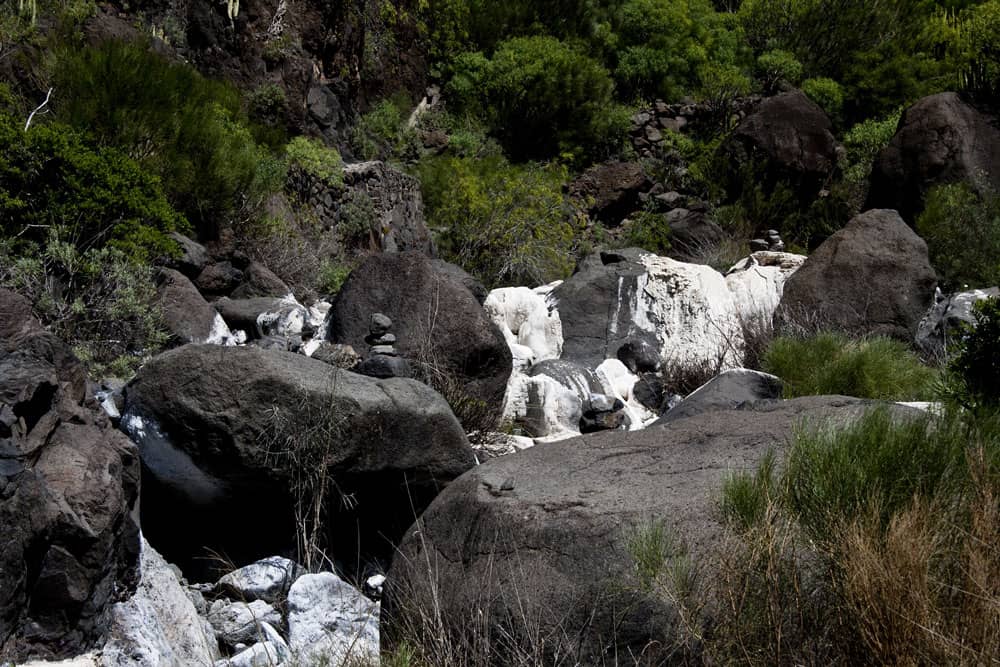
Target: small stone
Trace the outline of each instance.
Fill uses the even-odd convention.
[[[392,320],[386,315],[380,313],[376,313],[371,316],[369,331],[370,335],[374,337],[378,337],[388,333],[392,326]]]
[[[749,245],[751,252],[766,251],[770,249],[770,243],[763,239],[754,239],[749,242]]]
[[[372,346],[383,345],[394,345],[397,339],[395,335],[391,333],[386,333],[376,337],[369,335],[365,339],[368,344]]]
[[[372,355],[397,356],[396,348],[392,345],[373,345],[370,351]]]
[[[369,358],[359,364],[352,370],[356,373],[381,379],[385,379],[393,377],[408,378],[413,377],[413,372],[411,367],[407,360],[396,356],[377,355]]]
[[[662,141],[662,134],[660,130],[654,127],[647,127],[645,131],[645,137],[649,142],[654,143],[658,143]]]

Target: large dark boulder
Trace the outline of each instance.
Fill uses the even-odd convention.
[[[442,263],[433,261],[421,252],[374,255],[353,271],[338,294],[329,315],[329,337],[332,342],[348,344],[364,356],[370,346],[364,340],[368,336],[371,316],[379,312],[392,319],[398,354],[412,360],[415,372],[438,377],[449,375],[462,386],[467,396],[495,409],[499,415],[512,365],[511,353],[498,327],[491,321],[459,272],[441,269]]]
[[[626,249],[592,254],[581,261],[575,273],[552,292],[552,298],[557,302],[564,337],[562,359],[576,362],[584,366],[594,368],[607,358],[615,358],[619,348],[627,342],[638,344],[644,343],[658,350],[659,342],[649,332],[636,329],[633,325],[639,315],[630,307],[640,301],[635,297],[648,270],[639,260],[647,252],[639,249]]]
[[[833,328],[855,335],[887,335],[909,342],[913,341],[920,321],[933,303],[937,277],[929,262],[926,244],[893,210],[876,209],[860,214],[819,246],[786,282],[777,315],[784,322],[809,328]]]
[[[960,99],[956,93],[946,92],[921,99],[903,113],[896,133],[888,146],[875,158],[866,208],[889,208],[897,210],[911,226],[923,209],[926,194],[934,185],[963,181],[980,190],[983,186],[1000,189],[1000,133],[995,120],[981,113]]]
[[[194,285],[185,275],[173,269],[163,268],[158,273],[157,303],[163,315],[164,323],[174,342],[185,343],[194,342],[201,343],[209,341],[213,336],[221,338],[230,334],[223,322],[216,323],[219,316],[215,308],[207,302]]]
[[[640,207],[641,203],[639,195],[648,191],[652,184],[641,165],[636,162],[611,162],[591,167],[570,185],[570,193],[586,205],[593,216],[605,224],[614,226],[620,224],[625,217]]]
[[[723,243],[727,237],[726,232],[703,212],[677,208],[666,213],[666,219],[670,232],[670,248],[667,254],[672,258],[687,262],[696,262],[714,254],[719,245]]]
[[[707,413],[641,431],[601,433],[548,444],[489,461],[469,471],[442,493],[408,532],[393,561],[386,584],[381,628],[384,646],[393,646],[407,627],[420,626],[421,619],[440,618],[445,640],[456,646],[473,637],[490,647],[511,646],[541,654],[543,664],[554,664],[556,654],[568,664],[617,664],[616,656],[643,656],[640,664],[685,664],[685,654],[673,652],[680,617],[666,596],[642,587],[629,543],[636,530],[661,521],[672,542],[671,558],[685,552],[699,577],[709,577],[724,535],[716,509],[722,481],[734,471],[752,468],[772,449],[780,455],[797,425],[830,419],[847,420],[859,416],[870,403],[843,397],[813,397],[788,401],[766,401]],[[475,619],[484,619],[486,627],[477,627]],[[499,654],[493,664],[505,664]]]
[[[752,166],[760,170],[756,175],[760,184],[769,192],[778,182],[788,183],[801,204],[808,204],[817,196],[835,168],[838,154],[838,146],[832,131],[832,124],[822,109],[798,89],[766,99],[756,111],[741,122],[721,148],[722,154],[735,168],[727,188],[731,197],[737,197],[741,188],[745,187],[745,174],[739,170]]]
[[[780,378],[763,372],[742,368],[724,371],[688,395],[684,400],[664,414],[655,424],[662,425],[687,417],[707,412],[738,408],[746,404],[765,399],[778,399],[782,396],[783,384]]]
[[[138,498],[139,466],[135,446],[112,425],[87,392],[85,369],[64,344],[32,318],[30,302],[11,292],[0,289],[0,560],[0,661],[20,661],[29,657],[66,658],[90,648],[104,631],[105,614],[110,605],[135,588],[139,547],[138,527],[131,513]]]
[[[209,548],[241,565],[288,548],[293,527],[291,496],[302,479],[322,469],[331,485],[328,547],[351,568],[355,557],[382,559],[392,552],[392,542],[442,487],[474,464],[474,458],[463,430],[442,397],[412,379],[373,380],[300,355],[251,348],[188,345],[162,354],[146,364],[126,389],[126,411],[122,422],[139,443],[143,466],[142,522],[147,539],[170,560],[186,566],[185,573],[208,577],[203,559]]]

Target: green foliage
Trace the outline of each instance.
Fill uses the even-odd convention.
[[[360,117],[350,136],[351,146],[357,156],[366,160],[394,158],[414,159],[419,151],[416,135],[406,124],[407,119],[404,113],[408,105],[406,99],[383,99],[368,112]]]
[[[566,172],[557,168],[531,165],[513,166],[501,158],[477,159],[443,157],[425,160],[419,167],[429,226],[436,232],[442,257],[461,266],[489,286],[539,284],[567,276],[573,268],[574,230],[563,194]]]
[[[267,195],[281,187],[284,179],[280,163],[255,141],[249,128],[242,120],[240,99],[235,87],[203,78],[190,65],[169,63],[139,44],[107,42],[96,48],[59,50],[55,67],[59,117],[75,127],[92,135],[100,145],[117,147],[161,178],[170,202],[209,237],[216,232],[220,219],[254,210]]]
[[[800,61],[791,52],[775,49],[762,54],[757,58],[756,65],[757,76],[766,92],[774,91],[782,81],[795,85],[801,80],[803,73],[803,67]]]
[[[378,228],[378,220],[373,200],[366,192],[352,192],[348,197],[342,208],[338,213],[338,220],[337,229],[343,243],[348,246],[358,246],[362,244],[366,244]]]
[[[778,498],[776,475],[776,457],[772,450],[763,458],[756,471],[735,473],[725,480],[723,484],[720,505],[723,516],[741,531],[748,531],[764,522],[770,503]]]
[[[629,126],[629,114],[612,102],[613,84],[607,70],[599,63],[576,48],[553,37],[512,38],[501,43],[491,59],[479,53],[465,54],[456,60],[454,74],[447,87],[448,96],[460,110],[485,118],[487,124],[511,154],[516,158],[552,156],[559,153],[597,157],[620,148]]]
[[[351,268],[341,263],[331,260],[326,260],[320,267],[318,282],[318,289],[321,294],[329,295],[333,295],[337,294],[351,273]]]
[[[343,163],[339,152],[335,149],[324,145],[322,141],[302,136],[298,136],[292,139],[285,148],[285,157],[287,166],[291,169],[298,169],[309,176],[331,186],[340,186],[343,181]]]
[[[967,328],[959,340],[955,354],[949,365],[949,371],[961,385],[960,400],[966,407],[977,408],[986,407],[995,408],[1000,407],[1000,299],[992,298],[978,302],[974,307],[975,326]]]
[[[749,43],[757,53],[778,49],[790,52],[802,63],[806,77],[825,77],[835,80],[845,87],[849,118],[856,119],[882,115],[920,96],[940,91],[951,85],[948,52],[947,36],[931,30],[936,9],[934,0],[889,0],[875,3],[856,0],[745,0],[737,12]]]
[[[855,423],[841,429],[803,429],[797,434],[786,461],[781,483],[785,504],[798,518],[801,525],[813,539],[826,540],[837,534],[840,523],[869,511],[876,512],[881,526],[886,527],[891,517],[910,506],[916,496],[928,499],[968,481],[967,452],[969,445],[985,435],[990,448],[989,455],[995,465],[1000,453],[1000,432],[984,421],[977,426],[955,415],[898,418],[885,407],[871,411]]]
[[[738,66],[740,58],[740,34],[728,15],[716,12],[710,0],[627,0],[623,5],[614,24],[617,36],[617,63],[615,77],[626,96],[653,97],[674,100],[701,87],[712,86],[711,76],[720,70],[712,68],[700,69],[707,65],[722,66]]]
[[[966,183],[938,185],[928,193],[924,209],[917,221],[917,230],[927,243],[931,261],[945,289],[957,290],[966,285],[973,287],[985,287],[1000,284],[1000,194],[987,190],[982,196]]]
[[[842,395],[866,398],[903,401],[929,399],[937,373],[924,365],[903,343],[882,337],[856,341],[836,333],[821,333],[808,338],[778,337],[769,346],[763,357],[763,370],[782,378],[785,398],[814,395]]]
[[[902,110],[901,108],[881,119],[869,119],[852,127],[844,136],[842,142],[846,150],[846,164],[843,169],[845,181],[854,184],[859,184],[867,181],[870,175],[874,161],[880,151],[889,144],[897,129]]]
[[[144,170],[133,160],[113,148],[94,148],[70,128],[57,123],[35,124],[26,132],[19,120],[0,112],[0,227],[7,238],[17,238],[20,244],[42,244],[47,237],[46,230],[58,226],[66,227],[65,237],[82,250],[109,244],[139,258],[173,253],[177,247],[166,235],[172,230],[186,230],[187,223],[167,202],[158,179]]]
[[[814,102],[819,106],[832,118],[838,117],[843,107],[844,99],[843,91],[838,83],[830,78],[822,77],[808,79],[802,82],[802,91]]]
[[[95,377],[106,375],[129,378],[144,360],[156,353],[168,341],[160,313],[155,304],[156,290],[153,268],[117,248],[108,247],[79,250],[77,245],[65,239],[66,229],[53,227],[45,244],[38,251],[29,254],[15,252],[10,241],[0,244],[0,286],[12,289],[31,300],[36,316],[60,338],[69,344]]]
[[[631,217],[625,226],[624,232],[617,242],[617,247],[636,247],[644,249],[658,255],[666,255],[671,246],[669,226],[663,214],[647,211],[641,211]]]
[[[961,36],[961,65],[962,87],[978,99],[995,105],[1000,103],[1000,0],[989,0],[962,13]]]

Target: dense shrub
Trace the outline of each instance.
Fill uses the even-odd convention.
[[[600,157],[621,148],[629,125],[629,113],[612,102],[613,84],[610,75],[602,65],[578,49],[553,37],[541,36],[509,39],[499,44],[491,59],[479,53],[469,53],[457,59],[454,74],[448,86],[448,93],[460,109],[481,116],[514,158],[553,156],[560,153],[578,156]]]
[[[0,229],[6,237],[17,240],[22,247],[45,242],[47,230],[55,226],[64,226],[63,240],[72,242],[80,249],[102,247],[109,244],[139,258],[172,253],[176,246],[167,236],[169,231],[186,229],[187,223],[167,202],[158,179],[143,169],[132,159],[112,148],[94,148],[69,127],[55,123],[36,123],[26,132],[20,120],[0,112]]]
[[[840,86],[836,81],[823,77],[809,78],[802,82],[802,90],[808,97],[825,111],[832,118],[838,117],[843,107],[844,97]]]
[[[973,311],[976,326],[967,329],[959,340],[955,354],[949,365],[949,369],[958,386],[957,398],[967,407],[974,408],[988,407],[993,408],[1000,407],[1000,299],[994,298],[978,302]]]
[[[963,39],[961,46],[961,84],[965,90],[981,101],[995,105],[1000,104],[1000,0],[989,0],[962,13],[961,32]]]
[[[982,196],[965,183],[939,185],[929,192],[924,209],[917,221],[917,230],[927,243],[931,261],[945,290],[959,290],[965,285],[976,288],[1000,285],[1000,194],[988,191]]]
[[[813,395],[843,395],[864,398],[892,400],[917,400],[930,398],[937,373],[921,363],[920,359],[901,343],[887,338],[878,337],[865,340],[853,340],[837,333],[821,333],[808,338],[780,337],[772,341],[763,357],[763,370],[778,376],[784,383],[785,398]]]
[[[343,162],[339,153],[336,149],[325,146],[321,141],[301,136],[292,139],[285,148],[286,163],[290,169],[299,169],[305,174],[328,185],[335,186],[341,185],[343,181]]]
[[[671,246],[670,231],[665,215],[649,211],[642,211],[632,216],[625,224],[623,232],[616,245],[623,248],[632,247],[638,247],[658,255],[666,255]]]
[[[0,285],[21,293],[31,300],[35,315],[59,337],[69,344],[95,377],[106,375],[129,378],[143,361],[157,352],[168,341],[160,313],[154,302],[156,293],[153,268],[117,248],[108,247],[80,250],[63,236],[69,230],[53,227],[45,244],[30,255],[15,252],[10,241],[0,242]]]
[[[729,14],[717,13],[710,0],[627,0],[623,5],[614,24],[617,37],[617,65],[614,75],[627,96],[658,97],[673,101],[710,83],[698,69],[706,64],[725,65],[739,65],[740,39]]]
[[[428,224],[436,233],[442,257],[461,266],[489,286],[510,285],[536,285],[567,276],[574,265],[574,227],[562,192],[567,173],[557,168],[531,165],[515,166],[502,159],[434,158],[421,163],[420,174],[427,211]]]
[[[803,72],[802,64],[791,52],[775,49],[762,54],[757,58],[756,65],[757,76],[766,92],[774,92],[780,83],[784,81],[793,85],[798,84],[801,79]]]
[[[117,147],[160,177],[169,199],[204,235],[213,236],[224,218],[255,210],[267,195],[280,188],[284,178],[280,162],[257,143],[242,117],[240,97],[233,86],[205,79],[188,65],[168,62],[140,45],[111,41],[94,48],[60,50],[55,61],[58,118],[93,136],[100,145]]]

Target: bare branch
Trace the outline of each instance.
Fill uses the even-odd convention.
[[[23,131],[27,132],[34,117],[40,111],[47,105],[54,89],[50,87],[47,93],[45,100],[37,107],[31,113],[28,117]]]

